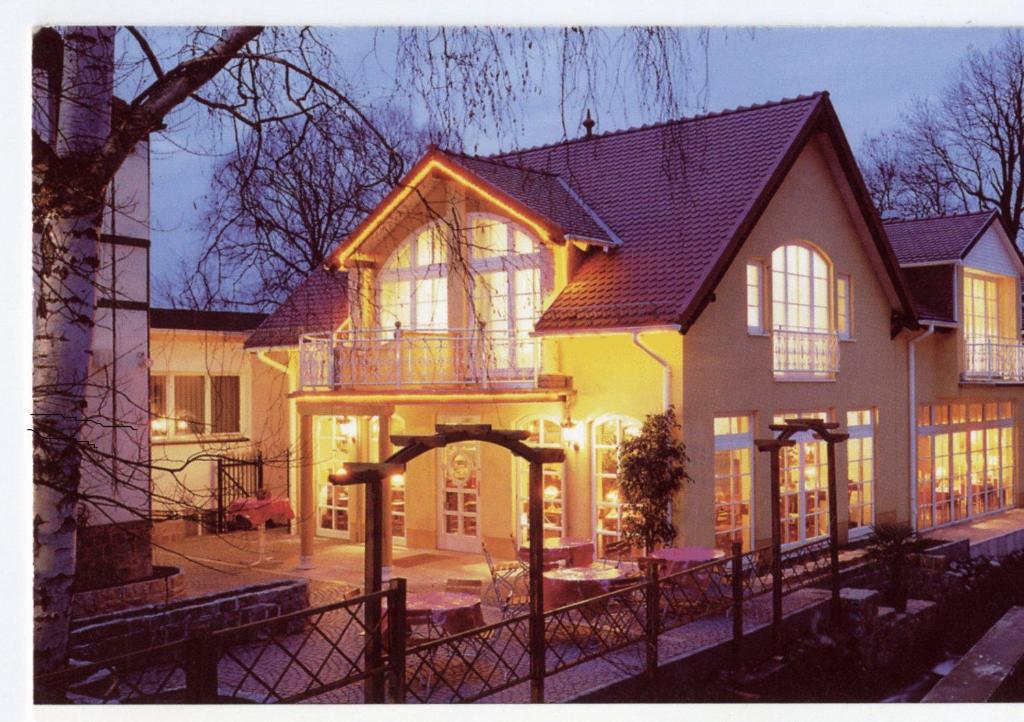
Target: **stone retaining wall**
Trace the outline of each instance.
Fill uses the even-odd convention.
[[[165,604],[184,596],[186,588],[185,576],[181,570],[175,567],[152,566],[153,578],[105,588],[73,593],[71,619],[78,619],[161,602]]]
[[[168,604],[156,604],[130,610],[76,620],[71,631],[70,655],[73,659],[91,661],[139,650],[184,639],[194,634],[242,625],[276,617],[309,607],[308,581],[304,580],[282,580],[269,583],[240,587],[230,591],[188,598]]]
[[[150,540],[151,527],[147,520],[130,522],[79,526],[76,537],[76,564],[73,591],[77,592],[109,587],[148,578],[152,575],[152,550]]]

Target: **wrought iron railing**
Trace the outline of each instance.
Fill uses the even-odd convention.
[[[963,378],[976,381],[1005,382],[1024,382],[1024,345],[1021,341],[1010,338],[988,338],[968,337],[965,344],[965,352]]]
[[[305,389],[370,387],[379,388],[413,388],[447,386],[498,386],[527,387],[535,385],[540,366],[541,340],[519,331],[478,328],[431,331],[412,331],[397,327],[392,329],[365,329],[302,335],[299,345],[300,384]]]
[[[829,378],[839,372],[839,349],[838,338],[835,333],[783,329],[779,328],[772,331],[773,359],[773,371],[776,375],[812,378]]]

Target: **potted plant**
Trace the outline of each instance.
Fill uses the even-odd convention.
[[[632,546],[644,549],[648,557],[658,544],[669,545],[675,538],[678,530],[671,520],[670,503],[685,482],[692,481],[686,470],[688,459],[684,443],[677,438],[679,427],[673,406],[669,406],[663,413],[647,415],[638,434],[623,439],[618,448],[618,478],[622,504],[622,538]]]

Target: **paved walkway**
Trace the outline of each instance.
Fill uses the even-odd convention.
[[[969,539],[972,557],[986,556],[993,557],[1004,556],[1018,550],[1024,549],[1024,509],[1017,508],[972,521],[946,527],[925,533],[925,537],[950,541]]]

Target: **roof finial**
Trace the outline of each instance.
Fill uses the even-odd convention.
[[[586,111],[586,117],[582,123],[582,124],[586,131],[586,138],[592,137],[593,133],[593,129],[596,124],[592,117],[588,108]]]

